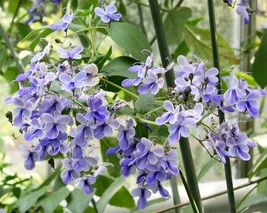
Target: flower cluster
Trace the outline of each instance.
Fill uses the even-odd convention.
[[[212,131],[209,129],[205,129],[207,133],[206,141],[207,139],[208,144],[218,156],[220,161],[224,163],[226,162],[226,157],[235,157],[239,156],[240,158],[241,159],[246,161],[250,159],[249,151],[249,147],[256,147],[256,143],[251,140],[248,139],[246,133],[242,132],[236,124],[235,125],[231,125],[227,122],[223,122],[220,126],[217,131]]]
[[[175,81],[176,87],[171,90],[170,99],[163,102],[163,108],[167,111],[157,117],[155,121],[156,125],[167,125],[169,134],[168,141],[170,145],[176,144],[182,137],[189,137],[191,128],[202,125],[207,133],[207,139],[214,153],[218,155],[221,162],[225,163],[225,157],[234,157],[238,156],[243,160],[249,160],[250,158],[248,151],[249,146],[253,147],[257,144],[247,139],[246,133],[240,131],[237,125],[231,126],[226,122],[220,125],[219,130],[213,128],[210,124],[202,121],[213,112],[219,110],[230,112],[236,111],[246,113],[253,117],[257,117],[259,113],[259,106],[256,100],[266,94],[266,91],[249,87],[247,82],[242,78],[238,80],[235,76],[231,76],[230,86],[224,94],[219,93],[217,87],[219,70],[213,67],[207,69],[205,62],[189,62],[186,57],[180,55],[177,59],[178,65],[174,66],[176,76]],[[138,77],[134,79],[127,79],[122,82],[123,86],[139,86],[138,90],[140,94],[140,86],[144,75],[148,70],[156,75],[161,68],[151,68],[152,56],[148,56],[145,64],[135,65],[128,70],[133,71],[138,73]],[[146,90],[146,92],[150,92],[154,95],[153,90]],[[201,142],[204,140],[197,139]]]
[[[138,90],[139,94],[146,94],[150,92],[155,95],[159,92],[159,91],[164,85],[164,81],[163,76],[166,72],[170,70],[172,66],[172,64],[165,69],[160,67],[157,67],[151,66],[154,58],[152,53],[151,55],[147,57],[146,63],[136,64],[128,69],[129,72],[135,72],[137,73],[137,77],[133,79],[126,79],[122,81],[122,86],[125,87],[134,86],[138,86]]]
[[[6,103],[13,103],[16,107],[13,113],[13,124],[19,128],[20,132],[24,134],[24,138],[30,145],[20,145],[22,156],[25,160],[24,165],[26,169],[34,169],[36,161],[45,159],[49,155],[50,157],[57,156],[61,158],[64,169],[61,174],[62,181],[67,184],[76,179],[78,188],[82,188],[86,194],[92,192],[91,184],[93,184],[99,174],[102,174],[108,164],[102,164],[98,165],[98,157],[93,155],[93,151],[97,148],[92,141],[94,139],[100,139],[106,136],[112,135],[113,131],[119,128],[119,122],[113,118],[107,109],[106,94],[104,91],[97,89],[90,93],[93,87],[99,83],[98,67],[94,64],[77,65],[76,60],[81,58],[82,46],[70,47],[67,49],[59,47],[55,50],[61,62],[53,66],[49,62],[49,57],[52,47],[50,41],[42,52],[36,54],[32,57],[29,70],[24,73],[17,76],[16,80],[19,85],[19,91],[12,96],[6,99]],[[60,28],[59,25],[52,25],[55,30],[63,29],[64,22]],[[70,21],[70,17],[65,15],[64,17]]]
[[[133,120],[128,120],[127,126],[119,133],[117,137],[120,142],[118,147],[114,147],[110,148],[107,152],[108,155],[115,153],[117,153],[120,158],[121,174],[122,176],[127,177],[132,174],[134,174],[138,169],[138,175],[136,181],[138,187],[132,190],[132,196],[139,197],[137,203],[138,207],[141,209],[145,208],[147,204],[147,200],[151,195],[151,193],[155,193],[159,192],[161,196],[165,199],[169,197],[168,191],[162,186],[162,182],[170,179],[173,174],[175,176],[179,174],[178,166],[177,161],[177,152],[173,150],[166,150],[160,145],[155,144],[147,138],[134,138]]]
[[[45,10],[45,6],[44,4],[45,0],[31,0],[32,2],[32,6],[28,11],[30,15],[30,18],[24,22],[26,23],[24,24],[29,24],[31,22],[37,22],[40,21],[41,23],[44,15]],[[61,0],[50,0],[53,4],[57,4],[61,3]]]

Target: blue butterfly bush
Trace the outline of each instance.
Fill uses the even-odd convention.
[[[154,121],[155,125],[168,127],[168,135],[167,140],[163,145],[155,143],[151,137],[137,137],[135,128],[136,124],[135,118],[128,117],[121,118],[117,112],[128,104],[125,100],[121,100],[112,105],[108,104],[106,92],[100,88],[99,82],[102,77],[95,64],[80,64],[80,60],[84,51],[82,45],[63,47],[58,47],[55,52],[49,41],[44,50],[31,57],[29,69],[23,74],[18,75],[16,79],[19,85],[19,91],[6,99],[6,103],[15,104],[13,123],[20,131],[29,145],[22,144],[18,145],[25,160],[24,165],[26,169],[34,169],[36,161],[44,160],[48,156],[60,156],[63,167],[61,174],[62,181],[66,184],[74,182],[78,188],[83,190],[86,195],[94,191],[93,185],[97,180],[98,176],[105,173],[110,163],[104,162],[99,164],[99,158],[94,155],[95,146],[92,140],[99,139],[116,134],[118,146],[108,148],[106,155],[116,154],[119,159],[122,176],[127,177],[133,174],[137,173],[136,183],[137,187],[131,191],[132,196],[137,197],[137,206],[141,209],[146,207],[148,198],[154,193],[158,192],[164,198],[169,198],[169,192],[163,187],[162,183],[179,174],[177,153],[174,148],[178,143],[181,137],[190,137],[190,129],[202,126],[206,136],[202,139],[197,139],[209,151],[211,156],[224,164],[227,156],[233,158],[238,157],[245,161],[250,159],[249,147],[255,147],[256,143],[249,139],[246,134],[240,130],[237,124],[225,121],[220,125],[211,125],[210,115],[215,113],[219,110],[230,113],[238,111],[256,118],[259,114],[259,106],[257,101],[261,96],[266,95],[265,91],[249,87],[245,79],[237,79],[235,75],[231,76],[229,87],[224,94],[219,94],[217,87],[219,70],[213,67],[207,69],[206,62],[197,59],[189,60],[183,55],[178,56],[177,63],[171,63],[165,68],[154,65],[154,57],[151,52],[145,62],[136,63],[129,68],[129,72],[137,74],[135,78],[122,80],[121,87],[135,86],[140,95],[151,93],[155,96],[164,89],[164,75],[173,68],[175,72],[175,86],[169,93]],[[114,5],[109,5],[105,8],[95,7],[95,13],[105,23],[119,20],[121,16]],[[65,14],[60,21],[50,25],[50,29],[67,31],[75,16],[71,14]],[[246,25],[249,20],[248,7],[247,1],[244,0],[237,4],[237,13],[244,18]],[[51,65],[47,60],[52,53],[60,59],[57,64]],[[34,1],[34,7],[41,7],[43,1]],[[149,116],[144,125],[151,129]],[[31,17],[36,16],[36,9],[31,9]],[[228,1],[229,5],[233,5],[233,1]],[[53,1],[54,4],[61,1]]]

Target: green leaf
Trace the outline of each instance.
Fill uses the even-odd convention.
[[[106,151],[111,147],[115,147],[118,146],[118,142],[116,138],[112,137],[106,137],[102,139],[101,138],[100,142],[102,157],[104,162],[108,162],[114,165],[112,166],[114,167],[108,168],[108,173],[113,177],[117,177],[121,176],[120,173],[120,169],[119,160],[116,155],[117,154],[110,155],[106,155]]]
[[[195,53],[195,54],[200,56],[203,60],[208,60],[209,65],[212,65],[212,51],[211,42],[210,31],[208,30],[202,29],[192,26],[186,25],[185,28],[185,40],[191,52]],[[235,55],[230,45],[225,41],[223,37],[218,34],[217,33],[218,45],[220,61],[222,65],[222,67],[237,64],[239,63],[239,61]]]
[[[78,189],[74,189],[70,194],[70,199],[68,203],[67,208],[72,212],[78,213],[82,213],[86,211],[83,211],[87,208],[90,202],[93,197],[94,193],[88,194],[90,195],[85,195],[83,191],[84,190]]]
[[[99,68],[101,70],[105,63],[110,57],[112,53],[112,47],[110,47],[106,54],[106,56],[105,54],[103,58],[102,56],[102,59],[98,62],[100,63],[97,63],[98,70]]]
[[[112,60],[105,66],[100,70],[100,73],[104,73],[107,76],[120,76],[126,78],[133,78],[137,77],[136,73],[129,72],[128,70],[135,62],[136,64],[136,60],[130,57],[126,56],[120,56],[122,57],[118,57]]]
[[[183,40],[178,46],[175,51],[174,54],[173,58],[176,60],[176,58],[180,55],[187,55],[189,53],[189,49],[185,41]]]
[[[44,29],[48,29],[48,26],[44,26],[44,27],[39,28],[30,32],[21,42],[30,41],[34,39],[34,37],[36,37],[40,32],[41,31],[46,30]]]
[[[154,109],[153,102],[153,95],[150,93],[148,93],[144,95],[140,95],[137,99],[135,103],[135,107],[137,111],[141,114],[144,114]]]
[[[85,0],[78,0],[78,9],[85,9],[85,10],[91,7],[92,5],[95,6],[97,5],[99,1],[97,0],[89,0],[91,1]]]
[[[256,161],[248,175],[249,179],[250,179],[263,169],[267,168],[267,150],[265,150]]]
[[[30,193],[31,194],[26,195],[19,199],[16,206],[19,208],[20,212],[25,212],[30,208],[34,206],[39,198],[43,195],[44,195],[48,187],[49,186],[45,186],[37,190]]]
[[[211,158],[201,169],[197,177],[197,180],[200,181],[200,180],[209,170],[213,165],[214,167],[214,163],[215,165],[217,161]]]
[[[132,196],[131,196],[129,192],[125,187],[121,187],[111,199],[110,198],[109,204],[113,206],[128,208],[133,208],[135,205],[135,203]],[[120,201],[124,200],[123,201],[123,202]]]
[[[148,129],[143,123],[139,123],[139,121],[135,127],[135,129],[136,135],[135,133],[135,138],[139,138],[146,137],[147,139],[148,135]]]
[[[107,29],[109,35],[116,44],[123,48],[123,49],[134,57],[141,61],[145,61],[149,53],[142,53],[143,50],[146,50],[151,51],[151,48],[146,36],[140,31],[140,29],[133,25],[129,23],[113,22],[112,22],[110,27],[111,28]]]
[[[133,199],[128,190],[124,187],[122,187],[122,190],[124,191],[116,192],[109,192],[114,194],[112,194],[108,195],[112,197],[109,202],[110,205],[119,206],[129,208],[133,207],[135,205]],[[95,188],[97,188],[96,192],[96,195],[102,198],[106,192],[106,190],[110,188],[111,186],[117,179],[113,179],[106,176],[99,176],[96,183],[94,185]],[[118,178],[122,178],[121,176]],[[98,203],[100,201],[99,199]],[[120,201],[123,200],[123,202]]]
[[[191,9],[186,7],[177,7],[179,8],[175,8],[170,11],[167,16],[164,23],[164,29],[166,33],[166,37],[168,42],[168,44],[172,45],[173,44],[178,44],[181,42],[184,30],[185,22],[186,24],[187,19],[191,17],[192,13]]]
[[[63,187],[57,191],[51,193],[47,195],[42,199],[39,201],[39,205],[43,207],[44,211],[44,212],[49,213],[53,213],[56,208],[62,200],[63,200],[69,195],[70,191],[65,186]]]
[[[259,48],[255,55],[255,59],[251,67],[252,76],[254,77],[255,81],[259,84],[261,88],[263,88],[267,86],[267,69],[266,71],[267,63],[267,31],[265,31],[262,38]]]
[[[111,185],[107,188],[96,204],[97,208],[99,212],[103,212],[110,200],[116,192],[118,192],[120,188],[124,185],[125,179],[125,178],[121,176],[121,177],[115,179]],[[118,205],[122,205],[124,202],[125,201],[126,203],[128,199],[124,196],[119,199],[117,199],[117,201]],[[123,200],[123,203],[122,201]]]
[[[41,38],[44,38],[53,32],[55,32],[49,28],[44,29],[41,33],[40,33],[36,36],[29,46],[29,49],[32,51],[34,51],[34,47],[35,48],[37,44],[39,44]]]
[[[7,71],[3,74],[3,76],[6,80],[6,81],[10,83],[10,93],[14,93],[18,91],[19,87],[18,88],[18,83],[16,82],[11,83],[12,81],[16,79],[17,75],[20,74],[20,70],[16,67],[8,67]]]
[[[59,174],[61,170],[61,166],[58,166],[46,180],[37,188],[40,189],[45,186],[48,186]]]

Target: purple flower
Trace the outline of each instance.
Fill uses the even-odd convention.
[[[81,59],[82,56],[79,54],[83,51],[83,47],[81,46],[77,46],[75,47],[71,50],[67,50],[62,48],[57,48],[57,52],[60,54],[59,57],[65,59],[69,60],[70,61],[74,59]]]
[[[99,122],[94,130],[94,134],[95,138],[100,139],[107,136],[111,136],[113,132],[113,129],[118,129],[120,125],[118,121],[114,119],[108,118],[110,119],[108,119],[104,121]]]
[[[134,189],[133,189],[131,193],[132,196],[135,197],[139,197],[137,201],[137,205],[139,209],[144,209],[146,207],[147,203],[147,199],[151,196],[151,192],[146,188],[143,188],[139,187]]]
[[[74,14],[72,13],[70,14],[66,14],[62,17],[61,22],[62,23],[55,23],[51,25],[50,24],[50,29],[55,30],[66,30],[68,28],[74,17]]]
[[[13,99],[13,103],[19,107],[15,108],[13,115],[14,115],[13,121],[14,125],[19,127],[20,126],[23,124],[23,120],[26,118],[30,118],[31,114],[32,114],[31,110],[33,106],[31,101],[29,100],[26,101],[16,97],[14,98]]]
[[[61,87],[62,90],[67,90],[65,91],[72,90],[73,90],[77,88],[82,88],[84,86],[83,81],[86,77],[86,73],[84,72],[80,72],[76,74],[71,78],[68,74],[62,73],[59,76],[59,80],[64,84]]]
[[[185,111],[181,111],[178,115],[177,120],[175,123],[170,125],[168,129],[169,133],[170,133],[168,138],[170,143],[170,144],[174,144],[179,141],[181,136],[184,137],[188,137],[190,133],[189,128],[191,128],[195,126],[197,121],[196,120],[193,116],[189,114]]]
[[[55,116],[50,115],[52,114],[45,113],[41,116],[45,123],[46,123],[45,128],[46,136],[50,139],[54,139],[58,136],[60,132],[65,132],[66,130],[66,124],[70,122],[70,117],[66,115],[61,115],[55,114]]]
[[[162,77],[158,78],[157,74],[152,70],[148,70],[147,75],[149,76],[144,79],[142,84],[140,86],[139,84],[138,90],[139,94],[145,94],[149,92],[150,92],[155,95],[158,93],[160,88],[163,88],[164,84],[164,79]]]
[[[74,137],[75,144],[79,145],[79,146],[83,147],[87,145],[87,141],[88,139],[92,139],[94,135],[93,134],[94,123],[93,120],[87,120],[84,115],[80,114],[82,113],[77,113],[76,116],[77,121],[81,124],[75,129]]]
[[[127,123],[126,127],[125,127],[121,125],[118,130],[117,138],[119,141],[119,145],[122,150],[124,150],[128,149],[132,141],[133,139],[134,141],[135,129],[133,128],[134,124],[134,120],[133,119],[129,119],[127,122]]]
[[[218,156],[220,160],[222,163],[226,163],[226,157],[230,157],[230,154],[224,149],[226,149],[226,145],[225,141],[220,138],[216,135],[210,132],[208,132],[208,136],[209,142],[211,146],[214,151]]]
[[[157,118],[156,117],[156,121],[157,125],[161,125],[166,123],[169,122],[170,124],[174,124],[176,122],[179,111],[179,106],[174,107],[171,101],[168,100],[164,101],[163,107],[169,112],[166,112],[161,116]]]
[[[24,163],[24,167],[28,170],[33,170],[31,169],[35,168],[35,161],[38,160],[39,160],[39,155],[38,151],[39,152],[41,148],[41,146],[36,146],[32,151],[30,148],[23,144],[20,144],[19,147],[21,149],[21,153],[22,157],[26,159]]]
[[[79,176],[79,172],[78,172],[74,170],[73,171],[72,164],[72,160],[68,158],[66,158],[62,160],[62,162],[63,166],[67,169],[65,169],[61,172],[61,176],[60,174],[62,180],[65,184],[69,184],[72,180],[78,178]]]
[[[86,175],[81,178],[78,178],[75,182],[75,183],[77,187],[77,188],[82,189],[83,189],[84,194],[88,195],[89,194],[93,192],[94,190],[92,186],[91,185],[95,183],[96,179],[96,177],[90,175]]]
[[[243,132],[240,131],[238,126],[236,125],[234,125],[229,131],[228,136],[226,140],[226,143],[229,148],[229,154],[233,157],[239,156],[241,159],[246,161],[250,159],[249,150],[249,146],[255,147],[256,145],[256,143],[250,140],[248,140],[247,135]]]
[[[168,152],[167,152],[163,158],[161,162],[161,167],[162,165],[163,169],[169,172],[173,175],[177,176],[179,173],[178,165],[177,160],[177,152],[173,150],[172,150]]]
[[[237,103],[238,103],[239,100],[243,98],[244,94],[243,89],[242,91],[239,87],[238,89],[239,84],[238,80],[234,75],[231,80],[230,87],[224,94],[223,96],[226,101],[228,101],[231,106],[232,106]]]
[[[35,137],[37,137],[39,139],[44,139],[45,137],[45,133],[43,132],[44,124],[43,122],[41,125],[37,119],[33,119],[31,122],[31,125],[29,125],[33,128],[32,130],[27,132],[24,136],[24,138],[26,141],[30,141],[31,140]]]
[[[85,116],[86,119],[89,120],[94,120],[94,119],[98,121],[103,121],[109,118],[110,114],[105,105],[103,105],[103,100],[99,97],[96,96],[98,95],[93,95],[89,97],[87,101],[89,111]]]
[[[95,11],[96,15],[99,16],[104,23],[108,23],[112,20],[119,21],[120,17],[121,19],[121,15],[120,13],[116,13],[117,11],[117,9],[115,5],[108,5],[104,11],[102,8],[96,7],[94,11]]]
[[[35,22],[40,21],[41,23],[44,15],[44,11],[45,7],[43,3],[43,0],[32,0],[33,5],[32,6],[28,11],[30,13],[30,17],[29,19],[25,21],[26,26],[27,25],[31,22]]]
[[[237,4],[237,6],[236,13],[244,18],[244,23],[245,25],[248,24],[250,17],[249,19],[249,15],[248,11],[250,10],[249,4],[248,6],[247,0],[242,0],[242,3]]]
[[[50,51],[51,47],[51,43],[49,41],[48,43],[42,52],[37,53],[31,60],[31,61],[29,62],[34,63],[41,60],[42,59],[46,56],[47,56]]]
[[[254,90],[241,100],[237,103],[236,108],[239,112],[243,112],[248,111],[249,114],[253,117],[257,117],[259,114],[259,108],[258,104],[256,100],[261,96],[261,93],[259,91],[255,90]]]

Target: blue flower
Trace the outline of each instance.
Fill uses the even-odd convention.
[[[72,160],[68,158],[66,158],[62,160],[62,162],[63,166],[67,169],[65,169],[61,172],[61,176],[60,174],[62,180],[65,184],[69,184],[72,180],[78,178],[79,176],[79,172],[75,171],[72,167]]]
[[[30,118],[31,114],[32,116],[32,112],[31,110],[33,106],[32,102],[29,100],[26,101],[16,97],[12,100],[14,104],[18,106],[19,107],[15,108],[13,115],[14,115],[13,121],[14,125],[19,127],[20,126],[22,125],[25,118]]]
[[[209,133],[207,134],[209,141],[210,145],[216,154],[218,155],[219,159],[222,163],[226,163],[226,157],[229,157],[230,155],[226,150],[226,145],[225,141],[216,135],[211,132],[206,131]]]
[[[77,88],[82,88],[84,86],[83,81],[86,77],[86,73],[84,72],[80,72],[71,77],[65,73],[61,73],[59,76],[59,80],[63,83],[61,87],[62,90],[67,90],[65,91],[73,90]]]
[[[228,101],[231,106],[232,106],[237,103],[238,103],[238,101],[244,97],[244,92],[239,87],[239,82],[238,80],[234,75],[231,80],[230,87],[224,94],[223,96],[226,101]]]
[[[65,132],[66,130],[66,124],[70,122],[70,117],[66,115],[61,115],[55,114],[55,116],[50,115],[52,114],[45,113],[41,116],[45,123],[46,123],[45,128],[46,136],[50,139],[54,139],[58,136],[60,132]]]
[[[95,11],[96,15],[99,16],[104,23],[108,23],[112,20],[119,21],[120,17],[121,19],[121,15],[120,13],[116,13],[117,11],[117,9],[115,5],[108,5],[104,11],[102,8],[96,7],[94,11]]]
[[[40,157],[38,152],[40,151],[41,147],[42,146],[35,146],[33,150],[30,149],[30,148],[23,144],[20,144],[19,147],[20,148],[22,157],[26,159],[24,163],[24,167],[28,170],[33,170],[31,169],[35,168],[35,162],[37,159],[38,161]]]
[[[257,117],[259,114],[259,106],[256,100],[261,96],[261,93],[258,91],[256,90],[249,93],[249,94],[237,103],[236,108],[239,112],[243,112],[247,111],[252,117]]]
[[[171,124],[175,123],[177,119],[179,111],[179,106],[174,107],[171,101],[168,100],[164,101],[163,107],[169,112],[166,112],[161,116],[157,118],[156,119],[156,123],[157,125],[161,125],[166,123],[169,122]]]
[[[77,187],[77,188],[82,189],[83,189],[84,194],[88,195],[89,194],[93,192],[94,190],[94,189],[91,185],[95,183],[96,181],[96,177],[90,175],[86,175],[81,178],[78,178],[75,182],[75,183]]]
[[[158,93],[160,88],[163,88],[164,84],[164,79],[161,77],[159,78],[156,73],[152,70],[151,69],[147,71],[147,73],[148,77],[146,77],[141,85],[139,85],[138,90],[139,94],[145,94],[149,92],[150,92],[155,95]]]
[[[151,192],[146,188],[143,188],[139,187],[134,189],[133,189],[131,193],[132,196],[135,197],[139,197],[137,201],[137,205],[139,209],[144,209],[146,207],[147,203],[147,199],[151,196]]]
[[[135,130],[133,127],[134,126],[134,122],[133,119],[129,119],[127,122],[127,123],[126,127],[125,127],[121,125],[118,130],[117,138],[119,141],[119,145],[122,150],[124,150],[128,149],[132,141],[134,140]]]
[[[226,140],[226,143],[229,148],[229,154],[233,157],[239,156],[241,159],[246,161],[250,159],[249,148],[249,146],[255,147],[256,145],[256,143],[250,140],[248,140],[246,133],[240,131],[238,126],[236,125],[234,125],[228,132],[228,136]]]
[[[82,56],[79,54],[83,51],[83,47],[81,46],[77,46],[71,50],[67,50],[62,48],[57,48],[57,52],[60,54],[59,57],[65,59],[69,60],[70,61],[74,59],[81,59]]]
[[[110,114],[105,105],[103,105],[103,100],[102,98],[97,96],[97,94],[90,96],[87,101],[88,107],[89,112],[87,114],[86,112],[85,118],[88,120],[94,120],[94,119],[98,121],[103,121],[109,118]]]
[[[62,23],[55,23],[51,25],[50,24],[50,29],[55,30],[66,30],[69,26],[72,21],[74,16],[72,12],[71,14],[66,14],[62,17],[61,22]]]
[[[236,13],[244,18],[244,23],[245,25],[248,24],[248,23],[250,19],[248,11],[250,10],[250,8],[247,2],[247,0],[242,0],[242,3],[237,4],[237,6]]]

